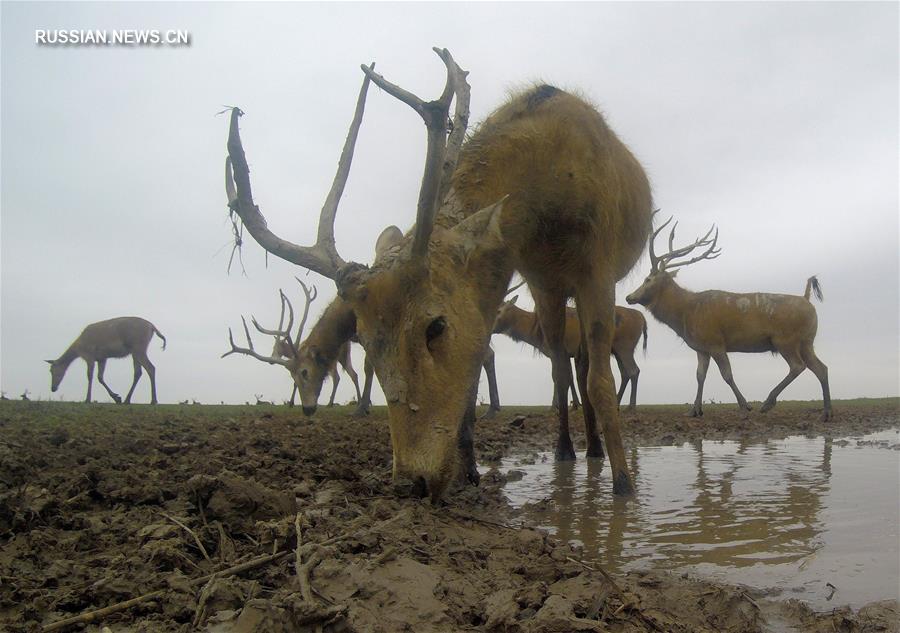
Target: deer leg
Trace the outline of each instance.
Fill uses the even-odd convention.
[[[800,352],[804,362],[817,377],[822,387],[824,411],[821,420],[824,422],[832,419],[832,412],[830,390],[828,379],[828,370],[826,365],[816,356],[812,343],[801,346]]]
[[[729,360],[726,352],[719,352],[712,355],[716,363],[724,380],[732,390],[737,400],[740,409],[747,411],[751,410],[750,406],[739,390],[733,378]]]
[[[552,375],[558,406],[559,431],[556,452],[556,461],[575,460],[575,453],[569,431],[568,410],[566,404],[568,396],[570,372],[569,357],[565,347],[564,335],[565,321],[565,299],[560,296],[552,296],[545,293],[535,292],[534,297],[538,317],[552,365]]]
[[[610,363],[611,350],[615,326],[614,313],[615,281],[595,275],[594,281],[577,289],[576,302],[583,338],[588,354],[587,392],[583,394],[593,407],[596,417],[600,420],[611,467],[614,494],[627,495],[634,493],[622,441],[614,385]]]
[[[354,386],[357,398],[357,404],[360,401],[362,396],[360,390],[357,373],[350,362],[349,347],[348,348],[347,358],[341,363],[344,370],[350,378]]]
[[[488,348],[483,361],[483,367],[488,382],[489,396],[490,404],[488,410],[483,417],[486,419],[492,419],[500,409],[499,397],[495,365],[495,354],[493,348],[489,347]]]
[[[147,372],[151,386],[151,399],[150,404],[158,404],[155,380],[155,368],[145,353],[140,355],[139,360],[140,363]],[[138,374],[135,380],[135,385],[137,380],[140,376]]]
[[[114,393],[104,380],[104,374],[106,362],[106,359],[101,359],[97,361],[97,370],[98,380],[102,386],[106,389],[111,398],[118,404],[122,402],[121,398],[118,394]]]
[[[469,401],[460,426],[458,437],[458,448],[460,455],[461,475],[472,485],[478,486],[480,482],[480,475],[477,469],[474,451],[474,430],[476,419],[477,383],[470,391]]]
[[[374,376],[374,367],[370,362],[367,354],[364,364],[364,385],[362,395],[358,402],[357,408],[352,415],[355,417],[362,417],[368,414],[371,401],[371,393]]]
[[[583,402],[582,411],[585,423],[586,437],[596,439],[588,442],[587,458],[604,458],[604,452],[603,447],[598,435],[595,412],[589,397],[588,384],[589,359],[586,350],[586,345],[583,340],[575,359],[576,373],[579,389],[581,390]]]
[[[778,395],[792,382],[802,373],[806,366],[798,351],[796,350],[781,350],[782,355],[789,366],[789,373],[779,384],[775,386],[766,399],[760,409],[764,414],[775,406]]]
[[[136,356],[132,355],[133,365],[133,382],[128,392],[124,401],[125,404],[130,404],[133,393],[142,374],[141,364]]]
[[[571,390],[572,398],[572,407],[574,411],[581,407],[576,387],[576,381],[572,373],[571,368],[571,363],[567,361],[567,368],[569,375],[569,382]]]
[[[296,384],[293,384],[290,399],[288,405],[288,406],[293,407],[295,406],[295,399],[296,395],[298,392],[298,388]]]
[[[90,403],[91,399],[92,385],[94,369],[94,361],[86,361],[87,367],[87,393],[86,397],[85,402]]]
[[[622,362],[618,354],[614,350],[613,355],[615,359],[620,373],[620,386],[617,395],[617,404],[620,404],[628,383],[628,378]]]
[[[330,373],[332,380],[333,386],[329,402],[327,406],[332,408],[334,405],[334,401],[336,393],[340,379],[339,373],[335,365]]]
[[[698,363],[696,375],[698,385],[695,400],[692,408],[688,414],[692,417],[702,417],[703,413],[702,408],[702,397],[703,389],[708,369],[710,358],[709,354],[697,351]]]
[[[633,412],[636,408],[636,396],[637,386],[640,370],[635,361],[633,355],[626,355],[620,362],[620,370],[622,371],[623,383],[622,389],[624,392],[624,386],[628,381],[631,384],[630,401],[626,411]]]

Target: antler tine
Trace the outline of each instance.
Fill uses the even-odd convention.
[[[300,284],[304,293],[306,300],[302,318],[299,326],[296,338],[296,343],[298,347],[302,339],[302,334],[304,330],[308,315],[311,303],[317,298],[317,289],[314,285],[311,290],[301,279],[295,276],[296,281]]]
[[[448,86],[452,77],[453,90],[456,98],[455,109],[442,168],[441,184],[437,200],[438,205],[442,202],[450,188],[451,178],[456,168],[460,151],[467,129],[470,110],[470,87],[466,79],[469,73],[461,69],[452,57],[447,49],[440,49],[436,48],[432,49],[439,55],[446,65],[448,72]]]
[[[285,260],[307,268],[334,280],[339,269],[346,264],[337,251],[334,236],[334,223],[339,202],[348,178],[355,146],[364,111],[366,95],[370,79],[366,76],[361,87],[350,128],[340,157],[336,174],[332,186],[320,212],[316,243],[312,246],[300,246],[282,239],[269,229],[265,218],[253,200],[248,165],[240,136],[238,121],[244,113],[237,107],[232,108],[228,141],[228,158],[226,162],[226,191],[229,201],[229,207],[237,213],[252,236],[265,250]],[[368,69],[374,68],[374,62]]]
[[[240,347],[235,344],[233,337],[233,333],[231,328],[229,328],[229,342],[232,349],[221,355],[221,359],[234,353],[238,353],[250,356],[257,359],[270,364],[278,364],[287,367],[290,365],[288,360],[272,356],[267,357],[260,354],[255,351],[246,321],[242,315],[242,322],[248,344],[247,348]]]
[[[524,280],[519,283],[509,288],[506,292],[504,296],[505,297],[507,297],[519,288],[523,286],[526,282],[525,280]]]
[[[716,232],[711,242],[706,239],[712,231],[712,227],[703,237],[692,246],[702,246],[709,244],[708,248],[697,256],[685,262],[676,262],[673,264],[665,263],[666,271],[671,269],[689,265],[704,259],[714,259],[723,253],[721,248],[716,248],[716,244],[719,239],[719,229],[716,227]]]
[[[660,258],[655,255],[654,248],[654,242],[659,233],[671,222],[674,216],[669,216],[671,217],[653,232],[649,241],[649,255],[651,263],[651,270],[655,271],[658,269],[658,265]],[[657,209],[652,212],[652,217],[655,217],[658,213],[660,209]]]
[[[251,321],[256,329],[262,333],[265,334],[286,339],[289,344],[294,347],[291,337],[290,332],[293,326],[294,314],[292,305],[284,293],[280,288],[281,310],[281,318],[283,318],[285,306],[287,306],[289,315],[287,328],[283,329],[274,330],[263,328],[254,317],[251,317]]]
[[[363,70],[373,82],[391,95],[413,108],[421,117],[426,124],[428,141],[424,171],[417,207],[417,215],[412,250],[413,256],[422,257],[426,254],[440,195],[447,190],[442,185],[442,173],[447,169],[454,169],[459,150],[452,145],[448,153],[447,125],[449,118],[449,107],[455,93],[458,97],[456,116],[460,124],[467,124],[468,114],[468,86],[465,80],[466,73],[460,69],[446,49],[433,48],[447,67],[447,80],[442,94],[437,100],[428,102],[390,82],[370,69],[363,66]],[[465,129],[451,139],[454,144],[461,144]],[[445,163],[449,156],[450,164]]]

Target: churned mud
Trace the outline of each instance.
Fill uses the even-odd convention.
[[[553,450],[556,418],[544,409],[508,407],[494,419],[478,423],[475,448],[485,471],[480,488],[456,488],[441,505],[399,496],[390,483],[390,440],[383,408],[362,421],[348,418],[349,407],[323,411],[311,420],[286,407],[125,406],[3,401],[0,405],[0,629],[13,632],[67,630],[110,631],[204,631],[222,633],[378,631],[505,631],[528,632],[609,631],[746,632],[765,631],[898,631],[896,600],[817,612],[795,599],[763,604],[745,587],[717,584],[661,570],[609,574],[581,551],[534,527],[502,494],[507,476],[494,467],[513,450]],[[898,426],[898,401],[835,402],[835,421],[820,424],[815,403],[785,403],[768,414],[742,414],[728,407],[710,407],[702,420],[683,418],[681,407],[639,407],[637,414],[623,414],[627,446],[661,446],[702,439],[752,439],[806,434],[845,437]]]

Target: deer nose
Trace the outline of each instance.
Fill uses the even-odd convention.
[[[626,302],[633,305],[633,304],[637,303],[636,297],[635,297],[633,293],[626,296]]]
[[[304,406],[302,407],[303,413],[307,416],[312,416],[315,412],[318,406],[314,405],[312,406]]]

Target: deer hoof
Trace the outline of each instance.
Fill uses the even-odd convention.
[[[591,458],[597,458],[604,459],[605,455],[602,445],[599,445],[595,447],[588,447],[586,454],[586,457]]]
[[[481,418],[483,420],[489,420],[495,418],[499,410],[494,408],[489,408]]]
[[[766,400],[762,405],[760,409],[760,413],[765,413],[772,409],[775,405],[775,402],[770,401]]]
[[[122,400],[120,396],[116,395],[113,395],[112,397],[115,403],[118,404],[122,404]]]
[[[820,422],[827,422],[832,420],[833,418],[832,412],[829,410],[825,411],[824,411],[820,419]]]

